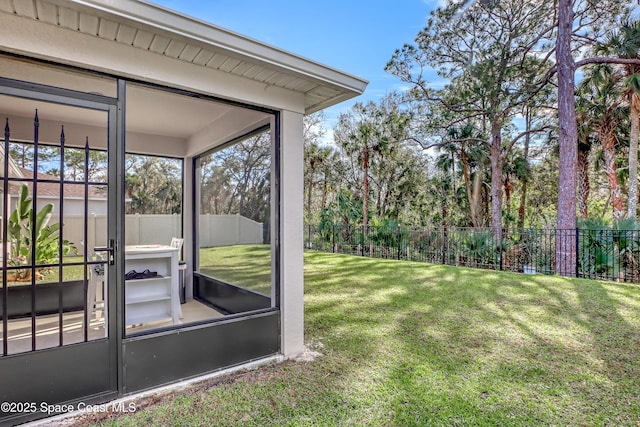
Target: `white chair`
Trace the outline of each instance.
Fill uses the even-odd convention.
[[[180,250],[182,250],[183,242],[184,244],[184,239],[175,237],[173,237],[171,241],[170,246],[173,248],[177,248]]]

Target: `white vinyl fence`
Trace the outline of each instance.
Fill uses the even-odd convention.
[[[239,215],[200,215],[199,222],[199,229],[200,247],[207,247],[222,246],[244,244],[256,244],[263,243],[263,224]]]
[[[199,223],[200,231],[200,247],[207,247],[246,244],[263,244],[263,224],[238,215],[200,215]],[[164,244],[170,244],[172,237],[182,237],[181,215],[150,215],[136,214],[125,216],[125,239],[127,245]],[[106,238],[107,216],[92,214],[88,216],[87,226],[88,248],[107,245]],[[68,215],[64,217],[63,238],[73,243],[81,252],[84,238],[84,216]],[[58,216],[52,216],[50,224],[59,222]]]

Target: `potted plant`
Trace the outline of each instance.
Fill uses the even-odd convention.
[[[21,268],[12,268],[5,271],[7,282],[29,282],[29,284],[11,284],[8,289],[8,318],[32,315],[32,292],[36,291],[36,303],[35,310],[37,314],[53,313],[59,311],[60,292],[62,292],[63,311],[81,309],[84,305],[84,280],[77,280],[60,284],[56,282],[48,283],[38,283],[34,290],[31,285],[33,272],[35,272],[35,282],[42,282],[53,269],[49,265],[58,263],[60,255],[65,256],[77,250],[73,243],[63,239],[60,248],[60,223],[49,224],[54,206],[50,203],[44,206],[36,213],[33,208],[33,199],[29,194],[28,186],[22,184],[16,206],[8,218],[7,227],[9,249],[8,266]],[[35,268],[31,267],[35,257]],[[5,296],[2,292],[0,303]]]
[[[10,246],[10,255],[8,261],[9,266],[25,266],[31,263],[33,259],[33,250],[35,250],[35,266],[57,263],[59,255],[67,256],[72,250],[76,251],[74,244],[66,240],[62,240],[62,251],[59,250],[59,237],[60,223],[49,224],[54,206],[51,202],[47,204],[36,214],[33,208],[33,200],[29,193],[27,185],[23,184],[21,187],[19,197],[15,208],[9,217],[7,226]],[[31,281],[31,268],[23,268],[10,271],[8,279],[12,281]],[[50,272],[50,268],[44,267],[36,269],[36,280],[42,280],[45,274]],[[35,244],[32,244],[32,239],[35,235]]]

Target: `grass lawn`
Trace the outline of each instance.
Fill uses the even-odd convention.
[[[63,265],[63,281],[68,281],[83,280],[84,276],[84,270],[82,265],[71,265],[65,266]],[[36,281],[36,284],[57,283],[59,282],[59,268],[55,267],[47,270],[44,274],[44,279]],[[83,262],[83,256],[70,256],[63,259],[63,264],[71,263],[79,263]],[[31,279],[22,282],[12,281],[8,281],[7,285],[8,287],[30,285],[31,283]],[[2,286],[2,272],[0,272],[0,289]],[[30,268],[29,266],[24,268]]]
[[[256,291],[268,296],[271,296],[271,264],[270,245],[238,245],[236,246],[229,246],[206,248],[200,249],[200,272],[218,279]]]
[[[539,425],[578,426],[638,426],[640,422],[640,286],[499,272],[313,252],[305,253],[306,340],[323,355],[311,362],[290,362],[215,380],[187,391],[177,392],[129,415],[102,421],[103,425],[122,426],[298,425],[447,426],[530,426]],[[239,251],[239,265],[246,261]]]

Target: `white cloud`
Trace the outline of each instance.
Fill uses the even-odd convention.
[[[629,11],[629,16],[630,20],[635,21],[640,20],[640,4],[636,0],[632,0],[627,7],[628,7]]]
[[[423,0],[423,3],[429,7],[430,8],[441,7],[445,7],[449,1],[450,0]]]

